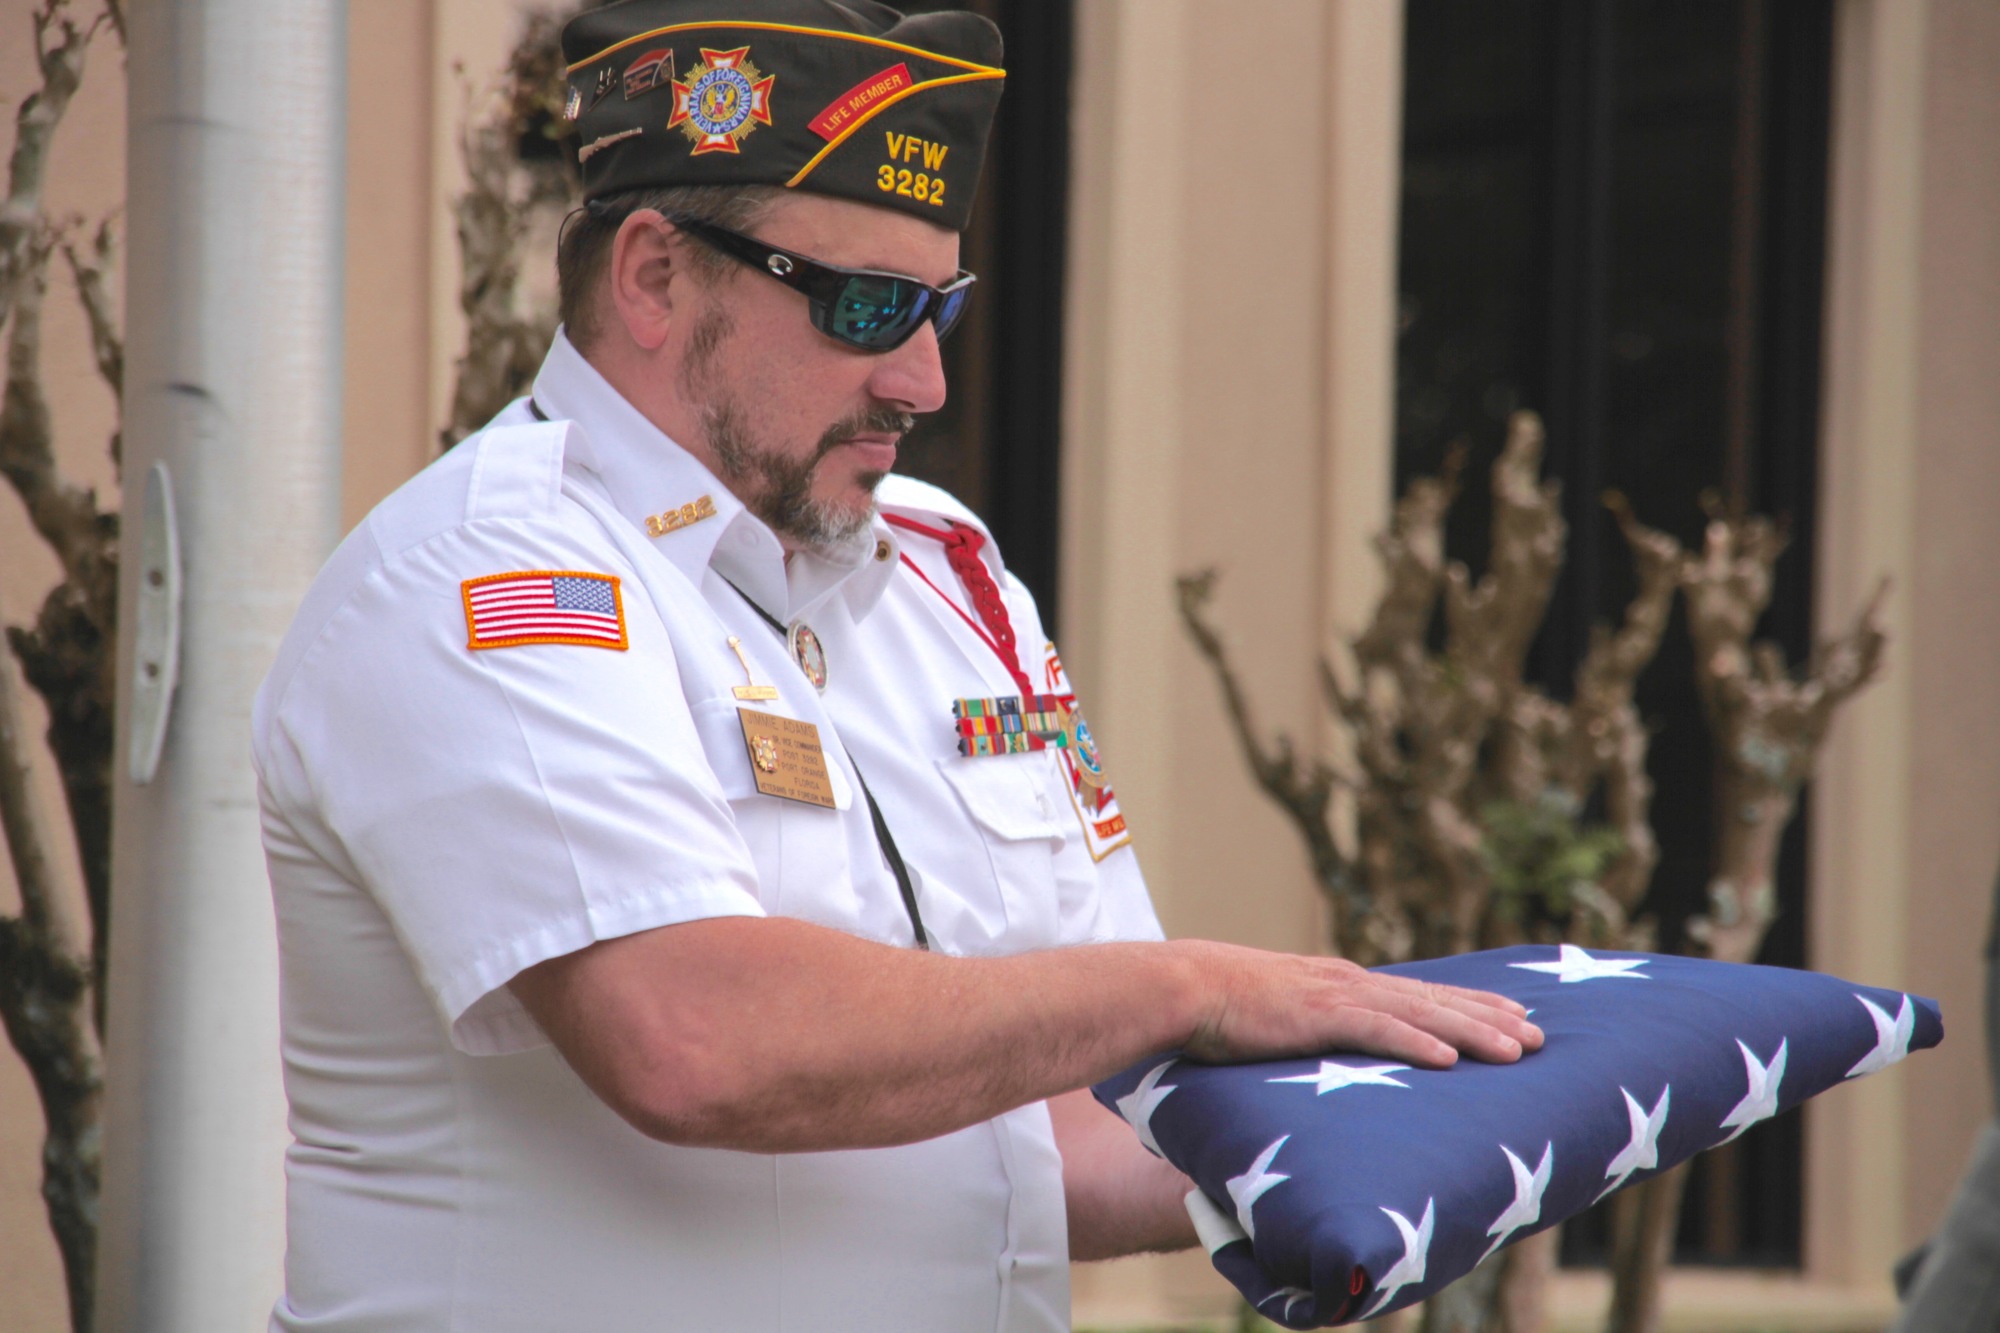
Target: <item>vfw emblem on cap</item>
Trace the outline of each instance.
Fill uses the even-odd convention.
[[[728,51],[701,50],[702,64],[674,85],[675,106],[667,127],[683,129],[693,143],[692,156],[717,151],[738,153],[740,140],[756,126],[773,124],[768,103],[775,76],[765,76],[748,60],[749,46]]]

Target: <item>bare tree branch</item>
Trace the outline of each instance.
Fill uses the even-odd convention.
[[[42,1191],[52,1231],[64,1263],[73,1327],[87,1330],[90,1320],[100,1162],[96,1132],[102,1088],[100,1053],[86,1016],[93,981],[86,954],[76,946],[57,906],[57,885],[44,823],[35,806],[25,755],[30,752],[11,668],[0,661],[0,829],[4,829],[21,903],[20,916],[0,919],[0,1023],[28,1069],[43,1111],[47,1130]]]
[[[1636,947],[1650,946],[1650,930],[1636,926],[1631,919],[1649,886],[1659,850],[1650,823],[1651,781],[1646,769],[1647,733],[1633,698],[1638,678],[1655,657],[1671,612],[1683,549],[1674,537],[1641,524],[1624,496],[1615,492],[1604,497],[1632,551],[1638,588],[1618,632],[1598,631],[1576,673],[1572,709],[1574,719],[1565,780],[1572,791],[1586,792],[1593,780],[1601,783],[1607,817],[1621,847],[1598,881],[1604,900],[1585,899],[1578,908],[1593,912],[1604,923],[1601,931],[1589,930],[1582,919],[1573,920],[1571,933],[1588,942]]]
[[[31,16],[41,84],[19,103],[15,120],[15,141],[10,159],[7,196],[0,203],[0,323],[11,315],[18,286],[34,265],[33,256],[45,228],[42,203],[50,145],[55,129],[80,83],[88,47],[96,25],[80,28],[68,15],[68,0],[45,0]]]
[[[105,925],[109,888],[110,758],[113,732],[110,675],[116,629],[117,513],[100,511],[94,491],[65,482],[56,467],[52,418],[41,380],[42,307],[56,235],[45,228],[32,252],[34,261],[18,284],[6,345],[6,383],[0,391],[0,472],[24,502],[32,524],[57,557],[64,577],[45,599],[32,629],[9,628],[8,637],[30,685],[46,700],[50,714],[49,743],[61,771],[92,913],[94,955],[100,959],[109,935]]]
[[[1709,912],[1689,922],[1690,936],[1711,956],[1736,961],[1753,960],[1776,914],[1776,870],[1783,829],[1794,813],[1798,792],[1811,773],[1837,707],[1879,673],[1886,641],[1877,619],[1887,584],[1880,586],[1848,632],[1817,649],[1802,677],[1791,676],[1776,645],[1750,638],[1769,600],[1775,562],[1787,543],[1783,531],[1766,519],[1732,517],[1716,511],[1707,528],[1702,552],[1684,558],[1680,574],[1695,651],[1696,678],[1718,755],[1718,854],[1709,886]]]
[[[108,288],[115,262],[116,239],[110,216],[100,221],[90,244],[90,256],[87,260],[80,255],[74,237],[63,235],[60,243],[87,317],[96,367],[114,395],[122,395],[124,350],[122,335],[118,329]]]
[[[0,816],[23,905],[18,916],[0,919],[0,1020],[35,1084],[46,1122],[43,1192],[51,1229],[63,1259],[73,1328],[90,1327],[99,1171],[101,984],[109,885],[111,709],[109,675],[114,654],[117,515],[100,512],[93,491],[66,483],[56,468],[52,417],[41,380],[42,315],[53,254],[60,247],[71,266],[90,326],[100,373],[117,389],[123,360],[104,281],[114,244],[109,223],[100,226],[88,259],[73,245],[68,225],[49,221],[42,201],[53,134],[79,85],[90,40],[107,21],[122,35],[122,12],[113,8],[82,28],[69,17],[67,0],[45,0],[31,18],[41,82],[18,106],[5,200],[0,202],[0,324],[6,325],[5,386],[0,391],[0,473],[21,497],[32,525],[56,555],[64,577],[46,598],[32,629],[9,628],[7,636],[28,681],[49,707],[48,741],[62,777],[71,831],[82,864],[92,927],[86,953],[55,908],[47,815],[31,800],[29,749],[11,669],[0,663]]]
[[[1462,570],[1448,582],[1446,608],[1452,658],[1495,695],[1511,694],[1519,685],[1527,653],[1541,622],[1562,563],[1567,529],[1561,515],[1559,482],[1539,478],[1545,437],[1540,421],[1533,413],[1515,412],[1506,442],[1491,471],[1493,522],[1488,571],[1476,587],[1468,586]]]

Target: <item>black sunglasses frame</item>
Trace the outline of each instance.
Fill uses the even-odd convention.
[[[665,220],[712,248],[802,293],[808,300],[813,327],[832,339],[868,352],[885,353],[900,347],[927,322],[934,323],[940,343],[956,327],[969,303],[969,288],[977,281],[975,274],[961,269],[955,279],[943,288],[933,287],[910,275],[830,265],[698,219],[669,215]],[[922,303],[917,314],[895,334],[878,341],[865,341],[839,331],[835,316],[836,305],[856,281],[908,283],[921,293]],[[858,304],[871,305],[877,303],[856,297]],[[949,298],[963,293],[956,303]]]

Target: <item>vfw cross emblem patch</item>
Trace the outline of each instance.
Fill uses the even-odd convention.
[[[748,60],[749,46],[727,51],[701,49],[702,65],[690,70],[687,78],[674,83],[674,107],[667,128],[679,128],[693,141],[692,156],[716,151],[740,153],[739,142],[758,125],[771,125],[770,97],[776,76],[765,76]]]

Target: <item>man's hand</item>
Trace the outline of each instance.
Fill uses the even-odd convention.
[[[1191,1057],[1212,1062],[1237,1062],[1316,1054],[1337,1049],[1401,1059],[1423,1067],[1449,1067],[1461,1051],[1486,1062],[1507,1063],[1542,1045],[1542,1035],[1519,1004],[1502,996],[1371,972],[1343,959],[1279,954],[1204,941],[1185,941],[1176,946],[1187,950],[1200,974],[1207,1005],[1183,1047]]]

